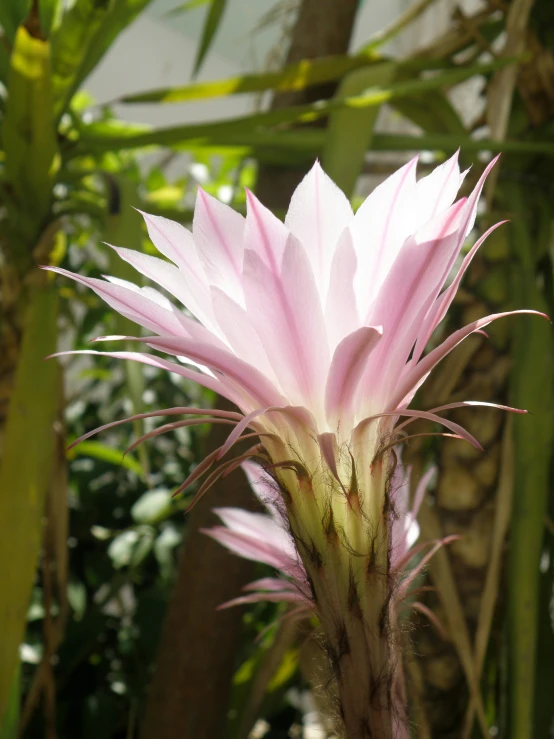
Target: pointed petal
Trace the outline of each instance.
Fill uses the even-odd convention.
[[[356,330],[360,325],[359,317],[354,288],[354,282],[357,266],[357,260],[352,241],[352,235],[349,229],[346,229],[341,236],[332,261],[328,292],[325,304],[325,321],[330,350],[334,351],[341,340]]]
[[[395,388],[421,328],[421,323],[440,289],[446,265],[450,262],[452,254],[457,248],[459,223],[464,211],[464,201],[460,201],[449,209],[443,212],[421,230],[405,242],[382,285],[380,292],[367,320],[371,325],[383,325],[383,338],[368,362],[363,382],[368,397],[378,398],[383,402]]]
[[[265,414],[270,409],[266,408],[262,408],[253,411],[245,416],[239,421],[222,446],[218,455],[218,459],[221,459],[227,452],[238,440],[240,436],[252,422],[254,420],[261,415]]]
[[[202,414],[207,416],[207,423],[211,418],[229,420],[229,422],[234,423],[242,419],[242,414],[230,411],[222,411],[190,407],[175,407],[134,415],[123,419],[119,419],[100,426],[93,430],[84,434],[74,441],[68,447],[68,451],[86,439],[104,430],[127,423],[148,418],[153,418],[162,416]]]
[[[150,330],[161,333],[173,333],[178,336],[185,333],[182,325],[174,310],[162,306],[159,301],[155,301],[148,297],[137,286],[133,288],[94,278],[85,277],[57,267],[44,267],[48,270],[70,278],[93,289],[104,301],[122,315]]]
[[[125,351],[103,352],[92,350],[74,350],[52,354],[51,357],[82,354],[106,356],[119,359],[127,359],[168,371],[193,381],[225,397],[246,412],[250,412],[249,400],[238,392],[233,384],[226,382],[224,378],[218,378],[196,371],[188,369],[174,362],[165,360],[152,354]]]
[[[337,455],[338,447],[335,433],[331,432],[325,432],[317,436],[320,447],[322,456],[331,472],[337,481],[342,485],[337,466]]]
[[[191,285],[186,273],[167,261],[133,250],[110,245],[122,259],[134,267],[137,271],[158,284],[174,296],[200,321],[206,326],[213,327],[214,321],[209,292],[196,281]]]
[[[255,513],[238,508],[225,507],[213,509],[225,526],[225,542],[220,535],[217,539],[241,556],[264,562],[284,571],[292,566],[297,567],[297,553],[291,538],[284,528],[267,515]]]
[[[422,226],[438,213],[449,208],[455,200],[463,180],[458,163],[458,151],[445,162],[437,167],[428,175],[417,182],[416,189],[417,211],[418,225]]]
[[[187,306],[195,305],[191,311],[203,322],[207,321],[206,325],[213,329],[213,317],[211,311],[209,284],[204,268],[197,251],[192,234],[180,224],[162,217],[143,213],[149,236],[156,248],[177,265],[183,276],[187,287]]]
[[[238,356],[258,369],[280,389],[280,385],[258,334],[252,324],[251,318],[244,308],[236,302],[224,292],[217,287],[211,287],[214,314],[220,328],[233,352]]]
[[[282,504],[281,496],[277,485],[274,480],[260,465],[250,461],[242,462],[242,468],[246,475],[250,485],[257,498],[265,505],[276,520],[280,520]]]
[[[353,217],[353,211],[347,198],[322,169],[317,161],[298,186],[293,194],[285,221],[285,225],[301,242],[309,258],[316,281],[323,297],[325,293],[332,259],[340,235]]]
[[[382,327],[362,327],[342,340],[335,350],[329,371],[325,394],[325,409],[327,421],[331,429],[336,430],[344,427],[345,432],[349,434],[352,424],[355,411],[355,401],[359,384],[364,372],[369,357],[382,337]]]
[[[514,315],[525,314],[537,315],[549,320],[546,314],[532,310],[516,310],[489,315],[473,322],[453,333],[440,345],[414,365],[407,365],[406,370],[394,394],[389,402],[389,407],[399,407],[408,396],[412,396],[415,391],[422,383],[431,370],[460,343],[469,335],[481,329],[500,318]]]
[[[276,592],[289,591],[298,593],[298,589],[294,583],[288,580],[281,578],[273,577],[275,578],[265,577],[252,582],[243,587],[243,591],[263,590]]]
[[[217,610],[222,610],[230,607],[249,604],[259,602],[291,602],[293,603],[306,601],[306,598],[299,592],[296,593],[292,591],[287,590],[280,592],[262,592],[252,593],[248,595],[240,596],[224,603],[217,607]],[[309,609],[303,607],[304,608],[296,610],[304,612]]]
[[[198,343],[184,337],[161,336],[157,337],[147,337],[136,340],[144,341],[153,348],[178,356],[183,356],[208,367],[213,371],[220,373],[237,383],[246,396],[250,396],[258,407],[265,407],[287,405],[286,401],[278,392],[271,382],[260,372],[256,368],[237,357],[229,351],[210,345]]]
[[[244,249],[253,251],[272,272],[278,273],[287,242],[290,236],[290,232],[280,220],[268,209],[247,189],[246,193],[247,203],[247,212],[244,236]]]
[[[247,309],[271,364],[275,367],[275,375],[279,378],[281,387],[290,404],[316,408],[321,403],[329,356],[324,321],[317,290],[308,260],[296,237],[290,236],[283,258],[282,270],[278,272],[268,268],[258,255],[248,250],[245,257],[244,283]]]
[[[459,270],[455,278],[450,285],[434,303],[426,316],[419,333],[414,353],[414,359],[417,362],[421,356],[433,332],[443,319],[455,296],[459,288],[461,281],[473,258],[487,237],[502,224],[506,223],[506,221],[501,221],[488,229],[475,243],[465,257]]]
[[[402,245],[409,234],[413,232],[416,181],[415,174],[417,159],[413,159],[387,179],[372,192],[358,210],[350,226],[354,247],[358,261],[358,268],[355,281],[355,289],[360,315],[365,316],[370,305],[380,289],[382,282]]]
[[[243,260],[243,241],[245,222],[243,216],[211,196],[200,188],[198,188],[193,221],[193,238],[209,281],[212,285],[216,285],[242,304],[242,292],[241,279]]]

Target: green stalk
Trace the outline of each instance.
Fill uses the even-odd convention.
[[[515,739],[529,739],[533,738],[536,656],[539,610],[540,561],[543,549],[544,532],[548,501],[551,452],[554,439],[554,388],[552,381],[554,370],[554,350],[551,325],[537,319],[532,321],[518,322],[514,336],[511,404],[530,411],[528,415],[514,419],[515,463],[515,486],[510,537],[509,643],[510,697],[510,738]],[[515,214],[512,225],[515,251],[519,258],[513,287],[517,304],[543,311],[547,310],[546,303],[536,284],[533,243],[528,228],[528,212],[523,193],[514,185],[505,189],[510,208]]]
[[[5,429],[3,457],[0,472],[0,520],[2,527],[0,538],[0,592],[2,596],[0,609],[0,723],[7,708],[19,659],[18,651],[24,637],[27,611],[41,543],[44,502],[51,475],[55,444],[54,424],[58,405],[59,384],[59,370],[55,361],[43,361],[44,357],[56,350],[58,302],[56,292],[49,284],[35,287],[30,294],[24,325],[23,336]]]

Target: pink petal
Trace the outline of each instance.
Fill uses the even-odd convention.
[[[292,591],[298,593],[298,590],[296,586],[293,582],[279,578],[273,578],[267,577],[265,578],[261,578],[246,585],[243,589],[244,591],[263,590],[276,592],[285,591]]]
[[[264,414],[271,408],[262,408],[253,411],[246,415],[239,421],[222,446],[218,455],[218,459],[221,459],[227,452],[238,440],[241,435],[250,425],[252,421],[259,416]]]
[[[438,166],[428,175],[417,182],[416,189],[416,199],[417,203],[416,212],[419,226],[423,226],[437,214],[451,206],[455,199],[463,181],[458,164],[458,151],[452,157],[442,164]]]
[[[334,353],[329,372],[325,394],[325,411],[329,427],[337,431],[342,426],[348,435],[352,426],[355,410],[355,402],[359,383],[363,375],[369,357],[382,337],[382,329],[378,327],[362,327],[342,340],[337,347]]]
[[[237,383],[243,392],[251,397],[257,407],[279,406],[287,404],[285,399],[279,394],[271,382],[255,368],[237,357],[229,351],[205,344],[199,344],[195,341],[183,337],[165,336],[147,337],[136,340],[145,341],[153,348],[178,356],[183,356],[208,367],[213,371],[223,373],[223,375]]]
[[[270,362],[274,367],[282,389],[290,404],[317,408],[321,401],[329,359],[325,326],[318,293],[308,260],[299,242],[291,234],[284,253],[280,272],[268,267],[255,252],[247,250],[245,258],[244,284],[247,308]]]
[[[357,443],[357,439],[362,435],[367,425],[380,418],[394,417],[396,416],[414,419],[422,418],[442,425],[450,429],[457,435],[461,437],[470,443],[476,448],[483,452],[482,447],[476,439],[466,430],[458,424],[454,422],[427,411],[402,409],[388,412],[378,413],[360,421],[353,431],[353,443]],[[405,426],[407,422],[403,422],[398,428]]]
[[[169,310],[148,297],[138,288],[133,289],[95,278],[88,278],[57,267],[44,267],[48,270],[70,278],[89,287],[109,305],[122,315],[147,329],[162,333],[173,333],[179,336],[185,333],[183,326],[175,310]]]
[[[383,326],[383,338],[368,362],[363,382],[366,396],[384,400],[396,386],[430,305],[440,289],[445,268],[457,247],[459,239],[457,228],[464,211],[464,201],[459,201],[447,211],[443,212],[419,232],[405,242],[382,285],[380,292],[367,320],[368,324]]]
[[[287,533],[273,519],[263,514],[256,514],[237,508],[219,508],[213,510],[221,519],[225,525],[212,528],[204,531],[235,553],[244,558],[262,562],[285,572],[297,566],[297,557],[295,548]]]
[[[325,173],[317,161],[298,186],[293,194],[285,221],[285,225],[302,243],[310,261],[315,278],[323,296],[326,290],[332,258],[340,235],[353,217],[353,212],[349,202],[345,195]]]
[[[290,602],[294,603],[298,602],[302,602],[306,600],[304,596],[300,592],[296,593],[291,591],[283,591],[278,593],[268,592],[260,592],[238,597],[218,606],[218,610],[222,610],[230,607],[249,604],[259,602]],[[308,609],[302,608],[303,612]]]
[[[335,434],[331,432],[326,432],[317,436],[323,458],[331,472],[337,481],[341,482],[340,479],[337,466],[337,442]]]
[[[353,237],[353,242],[358,261],[358,268],[355,279],[355,288],[360,315],[365,316],[372,301],[380,289],[383,280],[406,238],[413,230],[416,185],[415,174],[418,159],[413,159],[388,178],[371,193],[356,213],[349,227]]]
[[[237,392],[233,384],[226,382],[225,378],[217,378],[203,373],[188,369],[176,363],[165,360],[155,355],[136,352],[121,351],[113,352],[103,352],[92,350],[74,350],[52,354],[51,357],[82,354],[107,356],[119,359],[127,359],[135,361],[182,376],[222,395],[240,407],[246,406],[249,412],[244,396]]]
[[[251,318],[243,307],[233,300],[224,292],[216,287],[211,287],[213,311],[220,328],[232,350],[236,355],[259,369],[279,389],[279,383],[259,336],[252,324]]]
[[[210,283],[216,286],[242,303],[242,292],[241,279],[243,259],[243,241],[245,221],[241,215],[228,206],[218,201],[200,188],[198,188],[193,221],[193,238]]]
[[[328,292],[325,305],[325,320],[330,350],[334,351],[339,342],[358,328],[360,323],[354,288],[354,282],[357,266],[357,260],[353,245],[351,231],[348,229],[343,232],[332,260]]]
[[[435,329],[443,319],[455,296],[459,288],[462,279],[474,256],[485,240],[492,232],[507,221],[502,221],[489,228],[476,242],[465,257],[459,270],[455,278],[451,284],[435,302],[430,310],[423,323],[418,337],[416,346],[414,350],[414,359],[417,362],[421,356],[432,334]]]
[[[242,467],[246,475],[250,485],[257,498],[268,508],[274,518],[279,518],[281,510],[281,496],[277,485],[271,476],[258,464],[248,461],[242,463]]]
[[[153,418],[163,416],[182,415],[201,414],[207,416],[206,422],[210,422],[210,418],[222,420],[228,420],[233,423],[242,419],[242,414],[230,411],[219,411],[215,409],[207,409],[192,407],[176,407],[166,409],[137,414],[124,419],[116,420],[100,426],[93,430],[84,434],[69,445],[68,451],[86,439],[104,430],[127,423],[148,418]]]
[[[432,369],[460,343],[468,336],[502,317],[523,314],[531,314],[540,316],[549,320],[547,315],[538,311],[522,309],[493,314],[473,322],[453,333],[440,345],[414,365],[407,365],[404,375],[389,403],[389,407],[399,407],[408,396],[412,396],[415,391],[421,384]]]
[[[280,220],[269,211],[247,188],[246,192],[247,204],[247,212],[244,236],[244,243],[245,249],[254,252],[265,265],[275,274],[279,272],[286,245],[290,236],[290,232]]]
[[[214,326],[214,320],[210,297],[206,289],[194,280],[191,285],[191,278],[187,279],[187,273],[179,269],[169,262],[134,250],[117,247],[109,245],[123,260],[130,264],[143,275],[157,283],[175,297],[184,305],[203,323],[210,328]]]

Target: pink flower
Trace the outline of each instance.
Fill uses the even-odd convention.
[[[84,277],[59,268],[49,268],[90,287],[113,308],[145,328],[150,335],[136,340],[178,359],[174,362],[149,353],[105,352],[110,355],[164,368],[202,384],[235,402],[243,414],[225,417],[236,426],[214,463],[222,457],[246,428],[268,434],[261,442],[274,462],[282,456],[276,438],[293,447],[303,460],[322,453],[333,473],[345,472],[351,460],[334,460],[338,447],[371,444],[374,450],[400,417],[404,428],[415,416],[425,416],[478,446],[478,442],[459,426],[435,414],[444,409],[434,409],[427,415],[406,410],[408,403],[434,366],[467,336],[508,313],[485,316],[453,334],[423,358],[423,352],[432,333],[444,317],[470,261],[494,225],[469,251],[450,286],[441,291],[474,224],[478,199],[492,162],[469,197],[454,202],[463,179],[455,155],[417,183],[415,158],[378,186],[354,215],[347,199],[316,163],[294,193],[284,225],[249,192],[246,219],[199,189],[192,232],[164,218],[144,214],[150,237],[166,260],[114,246],[119,256],[175,297],[186,310],[172,303],[157,290],[109,277],[105,280]],[[222,420],[218,412],[202,411]],[[102,337],[98,341],[124,337]]]
[[[415,158],[376,188],[354,215],[347,199],[316,163],[294,193],[284,225],[248,191],[246,219],[199,189],[192,232],[169,220],[144,214],[149,235],[165,260],[113,246],[119,256],[174,297],[186,308],[178,307],[158,291],[112,278],[100,280],[53,269],[90,287],[112,307],[147,330],[149,335],[135,340],[173,357],[174,361],[143,352],[106,352],[109,356],[130,359],[170,371],[203,384],[234,402],[240,412],[178,407],[145,415],[188,415],[192,417],[161,427],[146,437],[180,426],[206,422],[205,416],[233,427],[225,443],[202,461],[180,487],[179,492],[208,472],[194,499],[202,495],[216,479],[251,456],[273,477],[302,567],[276,529],[275,519],[251,518],[228,508],[218,511],[229,531],[218,530],[219,538],[257,558],[265,535],[264,559],[289,574],[291,585],[274,592],[303,604],[302,571],[324,631],[347,734],[393,738],[400,714],[395,668],[397,607],[391,607],[391,598],[405,591],[414,575],[403,576],[394,553],[407,565],[415,519],[390,483],[395,464],[392,448],[415,417],[442,424],[450,433],[480,448],[479,442],[459,425],[437,414],[452,408],[479,402],[454,403],[426,411],[408,410],[409,402],[434,367],[467,336],[508,313],[495,314],[469,323],[424,356],[430,336],[441,322],[476,251],[495,225],[469,249],[451,283],[444,288],[474,223],[479,197],[492,161],[468,198],[455,199],[463,179],[455,156],[417,182]],[[256,437],[256,444],[239,458],[222,460],[238,439]]]

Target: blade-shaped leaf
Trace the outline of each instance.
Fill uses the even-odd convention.
[[[210,7],[203,27],[202,34],[194,65],[193,76],[196,76],[199,71],[213,41],[223,17],[224,12],[227,4],[227,0],[211,0]]]
[[[158,130],[153,129],[140,132],[133,126],[126,126],[120,122],[102,122],[80,126],[80,142],[73,151],[76,156],[92,150],[96,153],[101,151],[138,148],[153,145],[175,145],[191,139],[212,144],[228,141],[230,134],[244,134],[243,143],[247,144],[250,132],[260,128],[289,123],[310,122],[328,115],[330,111],[344,107],[359,109],[374,107],[397,98],[419,94],[425,91],[453,86],[476,74],[485,74],[512,61],[496,60],[490,63],[475,65],[448,71],[430,78],[419,79],[395,84],[371,87],[358,95],[290,107],[212,123],[208,122]],[[113,130],[115,125],[119,128],[119,132]]]
[[[124,97],[114,102],[121,103],[177,103],[236,94],[262,92],[268,90],[274,90],[279,92],[300,91],[312,85],[321,84],[337,80],[350,71],[376,62],[369,56],[358,56],[352,57],[335,55],[311,60],[307,59],[284,67],[280,70],[239,76],[212,81],[194,83],[180,87],[159,89]]]
[[[49,38],[54,28],[58,24],[61,19],[63,8],[63,0],[40,0],[38,7],[41,31],[46,38]]]
[[[89,46],[78,75],[78,86],[82,83],[98,64],[120,33],[150,4],[153,0],[115,0],[110,6],[109,10]]]
[[[377,105],[362,109],[347,107],[341,107],[331,112],[327,127],[327,132],[323,154],[323,168],[346,195],[351,198],[358,177],[362,168],[365,154],[371,143],[376,119],[380,109]],[[337,98],[350,98],[369,88],[380,87],[390,85],[396,72],[396,65],[391,61],[350,72],[342,81],[337,92]]]
[[[0,26],[10,43],[14,42],[17,30],[19,26],[27,16],[31,8],[31,0],[2,0],[0,3]]]
[[[174,16],[179,15],[184,12],[206,5],[212,1],[210,0],[188,0],[188,1],[171,10],[167,12],[166,16]]]
[[[55,115],[57,121],[67,108],[72,97],[82,79],[80,71],[94,37],[108,14],[110,4],[105,0],[77,0],[64,16],[61,23],[52,36],[52,74],[54,95]]]

